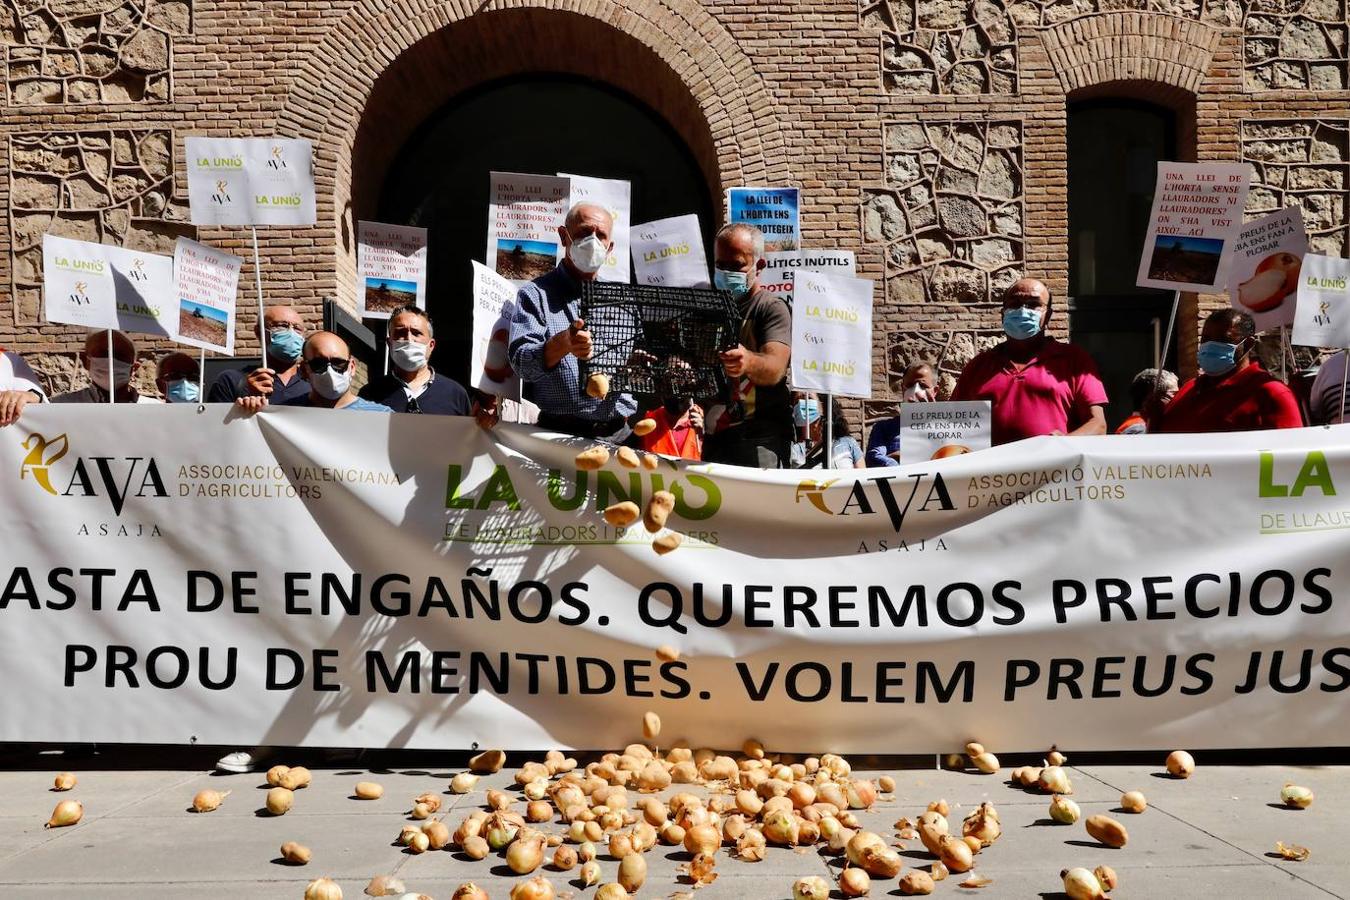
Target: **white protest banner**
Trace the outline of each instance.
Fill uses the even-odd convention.
[[[991,405],[989,401],[940,401],[936,402],[905,402],[900,405],[900,447],[899,460],[906,464],[939,459],[990,448],[992,441]]]
[[[803,269],[817,272],[832,273],[855,277],[856,269],[854,252],[845,250],[765,252],[766,267],[759,274],[759,287],[782,298],[791,308],[794,302],[793,286],[796,271]]]
[[[44,235],[44,311],[48,321],[94,328],[114,328],[129,332],[169,337],[176,332],[177,307],[174,296],[173,261],[170,257],[130,250],[115,246]]]
[[[705,252],[698,216],[690,214],[637,225],[632,231],[632,255],[637,284],[657,286],[707,288],[711,287],[707,258]]]
[[[564,224],[570,192],[569,178],[515,173],[490,172],[487,251],[484,262],[499,275],[519,285],[549,272],[561,261],[564,252],[557,229]]]
[[[648,709],[696,747],[733,745],[746,735],[795,752],[939,753],[975,737],[1003,752],[1042,752],[1070,714],[1077,751],[1233,747],[1347,746],[1350,730],[1342,701],[1350,688],[1350,535],[1343,503],[1350,472],[1350,426],[1233,434],[1033,439],[901,469],[813,473],[671,463],[658,472],[624,469],[613,459],[598,471],[578,471],[574,456],[588,441],[549,441],[518,425],[484,431],[469,419],[280,407],[246,418],[223,406],[150,405],[127,407],[40,404],[0,434],[8,565],[0,574],[0,659],[10,660],[0,701],[0,741],[377,747],[533,749],[624,745]],[[646,528],[608,526],[602,510],[621,499],[643,505],[657,488],[676,495],[667,526],[685,537],[682,547],[658,557]],[[663,663],[653,650],[669,643],[680,659]]]
[[[358,223],[358,288],[362,304],[361,317],[388,319],[395,308],[411,304],[425,307],[427,258],[427,228],[362,221]]]
[[[1234,242],[1228,278],[1228,294],[1232,306],[1253,316],[1258,332],[1293,323],[1295,300],[1303,257],[1308,251],[1308,242],[1300,206],[1280,210],[1245,224]]]
[[[778,252],[798,250],[801,246],[799,205],[800,195],[798,188],[744,188],[730,188],[727,193],[728,222],[754,225],[764,233],[766,252]]]
[[[559,173],[559,177],[570,179],[569,208],[580,202],[594,203],[605,208],[613,220],[611,235],[614,245],[610,254],[597,276],[598,280],[627,283],[631,281],[629,253],[631,217],[631,185],[630,181]]]
[[[473,311],[470,372],[470,383],[481,391],[501,397],[518,398],[520,393],[520,378],[513,372],[508,356],[510,320],[515,308],[516,286],[480,263],[473,262]]]
[[[301,226],[314,224],[317,220],[312,143],[305,139],[265,138],[218,138],[188,137],[185,141],[190,210],[193,225]]]
[[[1333,348],[1350,348],[1350,260],[1307,253],[1303,258],[1299,279],[1295,317],[1290,341],[1297,345]]]
[[[1138,286],[1181,291],[1221,291],[1227,284],[1227,268],[1234,242],[1243,225],[1243,212],[1251,170],[1248,164],[1160,162],[1151,215],[1137,277]]]
[[[177,304],[176,309],[177,322],[175,341],[233,356],[237,289],[242,260],[230,254],[180,236],[176,242],[173,262]]]
[[[871,376],[872,312],[874,283],[868,280],[798,269],[795,279],[796,304],[792,315],[793,329],[791,380],[793,388],[858,397],[871,398]]]

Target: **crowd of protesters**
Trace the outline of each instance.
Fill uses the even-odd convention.
[[[205,402],[231,402],[248,414],[270,405],[475,417],[487,427],[499,421],[507,405],[511,421],[537,421],[541,429],[631,445],[673,457],[763,468],[863,468],[901,465],[899,417],[874,423],[864,452],[839,404],[788,388],[792,313],[784,301],[758,284],[765,263],[763,234],[750,224],[723,226],[714,240],[714,286],[731,294],[741,318],[736,344],[719,355],[726,387],[719,397],[636,398],[620,391],[596,398],[585,391],[579,363],[591,357],[594,343],[579,310],[583,284],[594,279],[613,248],[610,214],[594,203],[573,206],[558,233],[566,254],[557,268],[521,287],[509,332],[508,359],[530,389],[534,403],[470,392],[429,365],[435,347],[434,326],[426,311],[409,305],[392,312],[388,325],[389,372],[354,391],[357,366],[345,341],[333,332],[311,331],[299,313],[286,305],[268,308],[256,333],[264,349],[262,365],[226,370],[205,389]],[[967,363],[947,399],[989,401],[995,445],[1043,435],[1098,435],[1108,433],[1107,395],[1090,354],[1048,334],[1055,306],[1046,285],[1026,277],[1011,285],[1002,296],[1001,323],[1005,338]],[[1199,374],[1182,385],[1166,370],[1146,369],[1131,384],[1131,414],[1114,428],[1116,434],[1226,432],[1303,426],[1306,418],[1292,389],[1259,365],[1254,320],[1242,311],[1224,307],[1205,320],[1197,356]],[[196,359],[179,351],[160,358],[153,381],[164,400],[140,393],[134,385],[139,363],[133,340],[119,331],[92,332],[79,356],[90,386],[48,398],[32,369],[14,352],[0,354],[0,425],[10,425],[30,403],[201,403],[202,376]],[[1346,355],[1343,351],[1324,362],[1307,399],[1310,425],[1342,422]],[[934,363],[919,360],[905,370],[900,387],[903,403],[944,400]]]

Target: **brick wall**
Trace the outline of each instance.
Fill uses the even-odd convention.
[[[889,392],[898,366],[917,353],[942,353],[949,374],[997,332],[995,290],[1023,271],[1043,277],[1059,296],[1067,289],[1066,104],[1071,99],[1116,95],[1148,100],[1177,110],[1182,154],[1201,160],[1248,159],[1259,170],[1253,210],[1274,201],[1301,203],[1324,252],[1347,252],[1350,217],[1350,101],[1345,0],[1011,0],[1001,3],[943,0],[256,0],[135,0],[62,4],[62,17],[14,0],[0,0],[0,41],[9,45],[0,120],[0,199],[8,213],[0,232],[0,278],[11,289],[0,319],[0,342],[25,352],[59,389],[80,381],[71,359],[83,332],[40,322],[40,270],[32,254],[45,230],[162,251],[184,232],[248,258],[246,232],[191,226],[185,214],[184,135],[275,134],[313,138],[318,149],[319,225],[268,231],[262,246],[267,296],[291,300],[314,317],[324,296],[354,302],[354,221],[373,210],[375,189],[402,142],[429,113],[474,84],[522,71],[575,73],[612,83],[659,111],[684,137],[715,193],[732,184],[797,183],[803,190],[804,244],[856,250],[861,275],[879,281],[874,373],[878,392]],[[1198,319],[1222,297],[1186,297],[1179,332],[1183,360],[1193,359]],[[241,353],[255,352],[251,262],[241,278]]]

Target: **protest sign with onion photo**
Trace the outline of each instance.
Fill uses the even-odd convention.
[[[1301,208],[1295,206],[1277,211],[1245,224],[1234,242],[1228,280],[1228,294],[1233,307],[1253,315],[1258,332],[1293,323],[1302,260],[1308,249],[1308,240],[1304,227]]]
[[[989,401],[940,401],[936,402],[905,402],[900,405],[900,440],[899,461],[909,463],[940,459],[986,449],[991,446],[992,432],[991,405]]]

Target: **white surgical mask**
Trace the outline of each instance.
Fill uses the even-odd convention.
[[[932,400],[932,396],[927,386],[921,383],[915,383],[906,390],[903,398],[905,402],[926,402]]]
[[[114,360],[111,371],[113,377],[109,378],[109,360],[104,356],[90,358],[89,372],[91,379],[95,385],[105,391],[113,390],[110,386],[110,382],[116,385],[116,389],[121,389],[130,381],[131,363]]]
[[[592,274],[599,271],[604,265],[608,256],[608,248],[593,234],[579,240],[574,240],[568,250],[568,255],[573,264],[583,273]]]
[[[339,373],[330,368],[321,373],[310,373],[309,383],[322,397],[333,402],[346,394],[350,386],[352,374],[350,365],[346,372]]]
[[[426,366],[428,358],[428,345],[417,341],[395,341],[390,344],[390,357],[396,367],[405,372],[416,372]]]

